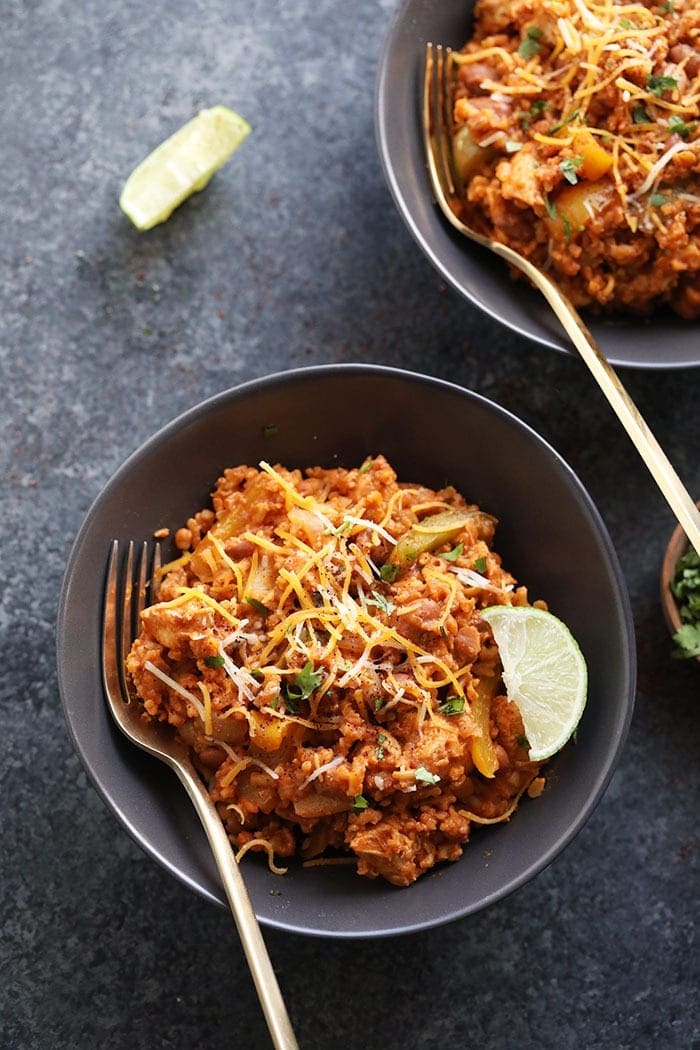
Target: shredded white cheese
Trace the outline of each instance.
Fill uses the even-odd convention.
[[[345,757],[342,755],[338,755],[331,760],[315,769],[300,785],[298,790],[301,791],[310,783],[315,780],[323,774],[336,768],[345,762]]]
[[[221,643],[219,645],[219,653],[223,660],[223,666],[225,671],[236,687],[239,693],[240,698],[251,704],[256,694],[260,687],[260,683],[244,668],[239,667],[235,665]]]
[[[205,722],[206,718],[206,714],[204,706],[198,697],[183,687],[174,679],[161,670],[148,659],[144,664],[145,668],[167,685],[178,694],[189,701],[197,711],[202,721]]]
[[[636,199],[647,193],[655,184],[663,168],[668,165],[675,155],[685,150],[689,150],[692,146],[682,141],[675,143],[665,151],[665,153],[655,162],[641,186],[634,193],[630,195],[630,199]]]
[[[510,584],[502,588],[495,585],[489,579],[473,570],[459,566],[450,566],[449,571],[453,572],[464,585],[468,587],[472,587],[499,593],[512,590],[512,585]]]

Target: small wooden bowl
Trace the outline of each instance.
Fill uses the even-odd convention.
[[[662,609],[665,621],[671,634],[675,634],[681,626],[681,620],[678,605],[670,587],[678,561],[688,548],[689,542],[682,527],[678,525],[674,531],[667,546],[661,569],[660,586],[660,596]],[[700,663],[700,657],[695,657],[696,662]]]

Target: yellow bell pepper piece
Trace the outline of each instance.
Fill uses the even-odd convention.
[[[584,159],[577,171],[577,175],[591,182],[596,182],[609,172],[613,164],[613,159],[611,154],[603,148],[587,128],[575,131],[574,150]]]
[[[472,739],[471,748],[471,755],[477,769],[487,778],[492,778],[497,770],[499,765],[498,760],[490,733],[490,714],[491,702],[498,684],[498,678],[490,678],[485,680],[479,679],[476,685],[476,696],[471,699],[470,710],[480,734]]]

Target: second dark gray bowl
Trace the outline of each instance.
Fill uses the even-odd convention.
[[[425,44],[430,41],[460,48],[468,38],[473,0],[403,0],[394,14],[380,54],[375,93],[375,128],[379,154],[393,199],[415,240],[445,280],[469,301],[503,324],[540,344],[561,351],[574,353],[569,340],[541,296],[523,281],[513,282],[504,261],[464,239],[446,222],[433,202],[426,170],[420,119],[420,100]],[[685,321],[665,309],[649,319],[624,318],[607,320],[585,319],[612,364],[651,368],[673,368],[700,365],[700,323]]]

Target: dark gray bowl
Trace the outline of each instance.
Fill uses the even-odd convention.
[[[501,518],[496,544],[511,571],[570,625],[589,663],[590,697],[574,746],[569,746],[554,760],[548,789],[538,800],[526,800],[509,824],[477,830],[461,861],[434,872],[406,890],[362,878],[343,866],[305,869],[293,864],[284,879],[269,874],[264,859],[247,857],[243,865],[256,911],[263,923],[290,930],[329,936],[377,936],[417,930],[467,915],[505,896],[544,867],[577,833],[600,798],[618,759],[633,708],[634,639],[625,585],[612,545],[595,507],[570,469],[532,430],[493,403],[451,384],[397,370],[360,365],[332,365],[277,374],[224,392],[183,415],[154,436],[122,466],[93,505],[76,540],[65,575],[58,622],[59,681],[65,715],[75,747],[96,789],[136,841],[168,870],[204,896],[223,903],[222,887],[194,811],[173,773],[126,742],[112,725],[102,693],[99,652],[102,589],[110,540],[147,539],[161,525],[175,530],[195,509],[204,506],[220,472],[228,465],[269,461],[297,467],[359,464],[367,455],[383,451],[403,479],[439,486],[448,479],[468,497]]]
[[[444,219],[433,202],[426,171],[420,121],[420,97],[425,44],[430,41],[460,48],[468,38],[473,0],[403,0],[393,17],[380,54],[375,95],[375,125],[377,142],[388,185],[400,213],[417,242],[444,279],[471,302],[508,327],[545,346],[574,354],[567,336],[541,296],[524,282],[513,282],[504,261],[462,238]],[[610,320],[585,319],[612,364],[652,368],[686,367],[700,364],[700,323],[685,321],[665,309],[648,320],[630,318]]]

